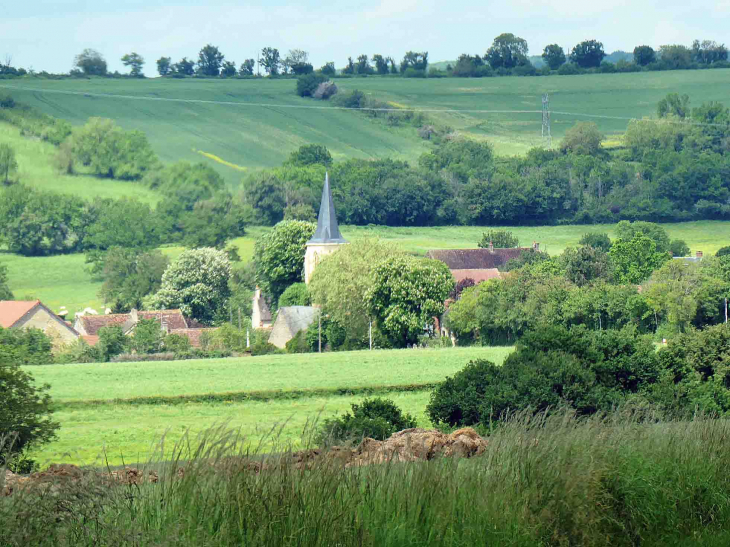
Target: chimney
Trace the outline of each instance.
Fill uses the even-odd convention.
[[[488,246],[489,252],[493,253],[494,252],[494,248],[493,243],[491,240],[489,243],[489,248]]]
[[[168,323],[166,319],[162,319],[161,322],[161,330],[166,334],[170,333],[169,332]]]
[[[129,313],[130,319],[133,323],[134,324],[135,324],[139,321],[138,316],[137,310],[133,308]]]
[[[703,251],[696,251],[696,258],[702,259],[703,257]]]

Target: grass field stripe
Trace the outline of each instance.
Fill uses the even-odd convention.
[[[170,396],[144,396],[128,398],[101,399],[58,402],[53,404],[55,409],[70,409],[90,406],[111,405],[169,405],[193,403],[207,403],[261,401],[290,400],[318,397],[329,397],[397,393],[420,392],[433,390],[440,383],[434,382],[417,384],[328,388],[318,388],[283,390],[250,391]]]

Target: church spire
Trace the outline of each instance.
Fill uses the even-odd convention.
[[[317,227],[315,234],[308,242],[309,244],[316,243],[325,243],[342,244],[347,242],[340,233],[337,221],[328,174],[327,172],[323,189]]]

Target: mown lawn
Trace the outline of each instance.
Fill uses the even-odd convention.
[[[129,363],[104,363],[65,365],[52,365],[27,367],[38,382],[51,384],[51,396],[58,403],[78,401],[99,401],[140,397],[168,397],[247,392],[361,388],[427,384],[440,381],[462,368],[470,360],[479,358],[492,360],[500,364],[511,351],[510,347],[383,350],[327,353],[321,354],[292,354],[220,359]]]

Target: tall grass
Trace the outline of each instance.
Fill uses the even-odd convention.
[[[697,417],[689,421],[651,422],[645,418],[617,412],[608,416],[580,419],[567,414],[533,418],[519,415],[492,433],[486,454],[469,460],[445,459],[414,463],[396,462],[347,469],[337,457],[321,457],[318,464],[300,468],[291,464],[291,454],[284,452],[273,455],[242,451],[243,439],[236,434],[217,429],[196,440],[177,443],[173,460],[151,462],[161,475],[159,483],[98,489],[99,479],[43,493],[27,490],[0,501],[1,544],[14,545],[327,545],[428,546],[519,545],[727,545],[730,541],[730,422]]]

